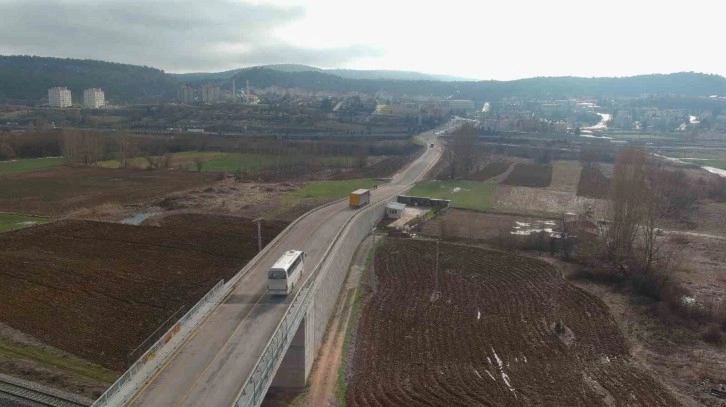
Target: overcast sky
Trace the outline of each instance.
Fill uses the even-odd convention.
[[[219,71],[270,63],[303,63],[324,68],[395,69],[464,76],[469,78],[505,80],[537,76],[617,76],[684,71],[726,74],[721,44],[720,3],[701,0],[682,1],[614,0],[597,2],[584,0],[511,0],[501,1],[469,0],[423,1],[373,0],[357,1],[319,0],[0,0],[0,55],[18,54],[95,59],[152,66],[171,72]]]

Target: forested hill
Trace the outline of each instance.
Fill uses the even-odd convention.
[[[149,102],[175,96],[177,83],[173,77],[158,69],[147,67],[91,60],[68,59],[28,56],[0,56],[0,103],[37,104],[47,103],[47,90],[55,86],[65,86],[71,89],[74,102],[81,102],[84,89],[95,87],[103,89],[106,95],[106,99],[112,103],[134,103]]]
[[[429,81],[352,79],[321,72],[284,72],[263,68],[249,68],[238,72],[235,76],[239,83],[249,80],[254,87],[261,88],[276,85],[284,88],[295,87],[327,91],[373,93],[381,90],[400,95],[431,95],[467,99],[472,99],[477,101],[496,100],[507,97],[538,98],[597,97],[622,97],[648,95],[671,95],[694,96],[726,95],[726,78],[721,76],[692,73],[658,74],[619,78],[545,77],[508,81],[451,82]]]
[[[432,80],[354,79],[333,74],[334,70],[301,70],[297,65],[283,66],[290,69],[249,68],[212,75],[205,80],[219,83],[226,88],[230,88],[232,77],[236,78],[239,89],[248,80],[255,89],[273,86],[340,92],[356,92],[371,94],[381,91],[396,95],[450,97],[458,99],[471,99],[478,102],[499,100],[506,97],[535,98],[598,97],[622,97],[646,95],[726,96],[726,77],[694,73],[679,73],[664,75],[648,75],[620,78],[543,77],[509,81],[459,81],[449,82]],[[56,86],[67,86],[72,90],[74,101],[81,101],[83,89],[100,86],[105,92],[107,100],[112,103],[139,103],[174,100],[178,86],[188,81],[192,76],[173,75],[154,68],[98,61],[24,56],[0,56],[0,103],[35,104],[47,103],[47,89]],[[203,73],[190,75],[208,75]]]

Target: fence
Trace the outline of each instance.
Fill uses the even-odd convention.
[[[94,402],[93,407],[109,405],[114,406],[122,405],[130,396],[134,394],[136,389],[146,381],[183,341],[203,319],[209,309],[215,306],[224,286],[223,280],[218,283],[171,328],[160,338],[110,387],[106,391],[99,399]]]

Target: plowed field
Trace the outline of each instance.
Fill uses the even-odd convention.
[[[434,242],[388,239],[376,255],[375,265],[377,290],[365,306],[358,330],[346,397],[348,406],[531,406],[604,406],[629,405],[674,406],[679,404],[666,389],[632,363],[625,342],[605,305],[598,299],[566,282],[553,267],[537,260],[489,250],[446,244],[440,244],[438,288],[434,276],[436,246]]]
[[[552,177],[552,165],[548,164],[541,164],[519,163],[515,165],[514,169],[502,183],[503,184],[508,185],[530,187],[547,187],[550,185]]]
[[[126,225],[86,221],[63,221],[0,234],[0,321],[56,347],[117,371],[124,369],[129,353],[179,309],[177,319],[221,279],[229,279],[257,253],[257,226],[247,219],[226,216],[178,215],[164,218],[159,227]],[[271,241],[286,225],[276,223],[263,225],[264,244]]]

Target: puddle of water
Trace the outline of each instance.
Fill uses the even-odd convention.
[[[17,225],[20,225],[27,226],[35,225],[39,222],[35,221],[25,221],[21,222],[18,222]]]
[[[157,214],[158,213],[140,213],[130,217],[122,220],[119,222],[123,224],[134,225],[139,225],[145,220]]]
[[[453,192],[458,192],[462,189],[459,187],[455,187],[454,189],[453,187]]]

